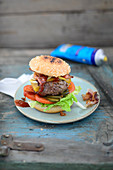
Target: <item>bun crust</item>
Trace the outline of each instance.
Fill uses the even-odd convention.
[[[43,111],[47,108],[45,107],[41,107],[41,105],[40,104],[36,104],[34,108],[42,112],[49,113],[57,113],[61,111],[63,111],[61,107],[59,106],[55,106],[50,109],[46,111]]]
[[[36,58],[31,59],[31,62],[30,60],[29,65],[31,69],[32,70],[37,73],[43,74],[49,76],[54,77],[63,76],[70,73],[71,70],[69,64],[67,63],[63,60],[59,58],[50,56],[48,55],[43,55],[39,56],[34,57]]]

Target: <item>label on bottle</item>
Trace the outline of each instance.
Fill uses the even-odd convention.
[[[67,59],[77,62],[84,63],[92,65],[95,65],[95,59],[94,61],[96,50],[97,52],[97,49],[89,47],[76,45],[67,44],[63,44],[59,46],[56,49],[50,53],[52,54],[50,55],[58,57],[65,59]]]

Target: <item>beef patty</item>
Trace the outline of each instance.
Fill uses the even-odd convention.
[[[61,80],[58,81],[46,82],[44,86],[44,90],[40,93],[41,96],[52,95],[58,95],[62,94],[66,89],[67,91],[68,85],[69,84],[65,82],[67,81]]]

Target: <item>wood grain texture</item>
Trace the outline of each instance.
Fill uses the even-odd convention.
[[[108,96],[108,101],[109,99],[112,104],[113,102],[113,74],[112,69],[108,66],[110,65],[106,65],[106,66],[101,67],[96,70],[95,75],[94,72],[95,69],[91,67],[88,67],[88,70],[92,76],[96,81],[99,85],[106,95],[107,98]]]
[[[113,37],[111,36],[113,33],[113,21],[112,23],[113,15],[113,11],[103,12],[86,11],[85,13],[75,13],[71,14],[63,13],[52,14],[52,15],[47,13],[35,15],[36,14],[30,15],[28,15],[0,16],[0,47],[25,48],[35,48],[40,47],[42,48],[47,47],[45,48],[51,47],[51,48],[63,43],[69,43],[86,45],[99,46],[109,46],[113,44]]]
[[[113,33],[113,24],[112,20],[113,16],[113,0],[100,0],[102,1],[94,0],[61,0],[29,0],[1,0],[0,3],[0,47],[17,48],[48,48],[55,47],[62,43],[70,43],[86,45],[103,46],[109,46],[113,44],[113,37],[111,36]]]
[[[1,135],[3,133],[8,134],[13,133],[13,135],[20,136],[25,136],[29,138],[33,137],[44,138],[50,138],[61,139],[79,141],[86,142],[94,142],[98,141],[100,143],[106,142],[110,142],[112,139],[113,133],[112,128],[113,130],[112,118],[113,120],[112,113],[112,109],[113,109],[109,103],[106,99],[106,97],[99,87],[98,85],[93,79],[86,69],[87,65],[83,66],[81,71],[81,64],[77,64],[73,63],[71,66],[72,70],[72,74],[85,79],[89,81],[96,86],[100,93],[101,97],[101,103],[99,108],[90,116],[88,118],[78,122],[72,123],[65,125],[51,125],[34,121],[29,119],[25,117],[16,109],[13,99],[3,94],[0,95],[1,96],[0,111],[1,112],[0,117],[1,121],[0,126],[0,131]],[[31,73],[31,72],[28,67],[28,65],[11,65],[6,67],[8,68],[6,69],[5,70],[6,66],[1,66],[1,71],[0,76],[1,78],[8,77],[17,77],[24,73]],[[109,138],[107,138],[106,133],[107,129],[106,129],[109,124],[109,128],[112,131],[108,131],[109,135]],[[103,122],[104,124],[104,129],[103,126]],[[7,109],[6,107],[7,104]]]
[[[7,48],[3,49],[1,47],[0,52],[0,64],[6,65],[9,64],[28,64],[31,58],[32,58],[39,55],[46,54],[50,54],[50,52],[54,49],[18,49],[20,50],[16,49],[5,49]]]
[[[0,14],[13,14],[24,13],[41,12],[61,12],[68,11],[66,12],[76,11],[93,10],[109,10],[113,9],[113,1],[111,0],[100,0],[102,1],[94,0],[69,0],[71,1],[65,0],[54,0],[56,1],[50,0],[15,0],[1,0],[0,3]]]
[[[92,144],[79,142],[79,144],[73,141],[69,140],[59,140],[51,139],[45,138],[47,139],[29,139],[30,142],[36,142],[43,143],[45,150],[41,152],[35,153],[37,152],[17,151],[11,151],[10,155],[8,157],[2,158],[1,157],[1,161],[11,162],[15,160],[15,162],[23,162],[23,163],[27,162],[47,163],[61,163],[66,164],[64,163],[71,164],[78,164],[76,163],[84,164],[84,163],[88,164],[92,164],[113,163],[113,152],[108,153],[109,149],[109,147],[103,146],[99,144]],[[28,140],[24,140],[22,141],[26,141]],[[20,138],[17,139],[20,140]]]
[[[13,64],[28,64],[31,58],[36,57],[34,56],[45,54],[50,55],[50,53],[54,50],[53,48],[49,49],[51,48],[47,49],[12,49],[4,48],[0,48],[0,64],[4,65]],[[112,65],[113,61],[113,47],[101,47],[104,51],[105,55],[108,57],[108,64],[111,65]],[[95,47],[98,48],[100,47]],[[70,62],[72,63],[71,60]]]
[[[84,167],[89,168],[88,166],[95,165],[92,169],[99,168],[103,170],[103,168],[112,168],[113,164],[113,105],[109,102],[108,97],[110,98],[112,93],[109,89],[107,96],[105,93],[107,83],[111,89],[113,85],[112,83],[113,78],[112,74],[113,68],[113,52],[113,47],[110,48],[104,48],[105,53],[109,56],[109,60],[108,64],[99,67],[91,66],[74,62],[67,60],[67,61],[71,66],[72,71],[72,75],[78,76],[87,80],[96,86],[99,91],[101,97],[101,101],[99,106],[97,110],[90,116],[80,121],[62,125],[47,124],[39,122],[34,121],[22,115],[15,107],[14,102],[12,98],[4,94],[0,93],[0,135],[5,134],[12,134],[15,140],[19,140],[39,142],[44,144],[45,148],[43,152],[37,153],[31,152],[27,152],[11,151],[10,157],[4,158],[0,158],[2,167],[6,163],[12,162],[19,163],[18,167],[23,163],[33,162],[42,163],[42,168],[43,170],[46,163],[53,165],[57,165],[61,163],[65,168],[65,164],[70,165],[72,168],[77,167],[79,168],[78,164]],[[50,53],[52,49],[29,50],[25,49],[21,50],[5,49],[0,49],[0,78],[11,77],[17,78],[23,73],[31,74],[31,72],[28,67],[29,59],[37,54]],[[106,77],[106,82],[104,78],[104,77]],[[12,165],[9,166],[12,168]]]
[[[23,162],[19,163],[21,162],[17,163],[9,162],[8,163],[0,162],[0,167],[4,169],[5,167],[5,170],[18,170],[16,169],[27,170],[25,169],[29,170],[33,169],[32,170],[38,169],[36,170],[45,170],[45,169],[49,170],[53,169],[56,170],[60,169],[65,170],[76,170],[74,169],[80,170],[84,169],[85,170],[112,170],[113,164],[104,164],[106,163],[102,164],[95,164],[97,165],[93,164],[75,164],[59,163],[35,163],[37,162],[29,163]]]

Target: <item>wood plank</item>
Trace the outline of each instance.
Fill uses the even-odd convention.
[[[109,105],[109,103],[106,99],[106,97],[91,76],[86,69],[87,65],[83,65],[75,63],[71,64],[72,72],[71,74],[85,79],[89,81],[96,86],[100,93],[101,97],[101,103],[99,107],[92,115],[81,121],[76,122],[65,125],[52,125],[34,121],[23,116],[16,108],[14,104],[14,102],[12,98],[4,94],[0,94],[1,99],[0,106],[0,134],[4,134],[2,133],[15,135],[18,137],[22,136],[23,137],[29,138],[33,137],[42,138],[47,138],[51,139],[52,138],[59,139],[72,140],[77,142],[79,141],[92,143],[97,141],[100,143],[107,143],[111,141],[113,136],[113,127],[111,121],[112,123],[113,118],[111,113],[113,108]],[[13,65],[7,66],[7,70],[5,65],[1,66],[1,70],[0,75],[1,78],[10,77],[17,77],[24,73],[30,74],[31,72],[28,67],[28,65]],[[7,104],[7,109],[6,107]],[[107,137],[106,135],[107,132]]]
[[[44,144],[45,148],[44,152],[37,153],[35,152],[26,152],[12,151],[9,157],[4,158],[0,158],[3,164],[0,163],[0,166],[3,166],[7,161],[7,166],[11,162],[23,163],[34,162],[34,161],[38,163],[38,165],[41,163],[46,166],[46,163],[53,165],[51,166],[58,165],[60,162],[65,168],[64,164],[70,164],[70,167],[74,168],[76,164],[83,165],[85,162],[86,168],[90,165],[94,164],[97,168],[109,168],[108,164],[113,166],[113,148],[112,150],[113,142],[113,107],[109,102],[103,89],[98,82],[105,76],[107,77],[106,82],[107,80],[109,84],[112,88],[112,70],[111,66],[113,60],[111,59],[110,65],[104,65],[100,67],[90,66],[87,65],[69,61],[68,62],[71,66],[72,74],[85,79],[89,81],[96,86],[100,93],[101,97],[101,101],[100,105],[96,111],[90,116],[80,121],[68,124],[62,125],[52,125],[34,121],[23,116],[15,107],[14,102],[12,98],[4,94],[0,94],[0,135],[4,134],[12,134],[16,140],[32,141],[36,142],[36,141]],[[31,57],[37,53],[39,54],[43,52],[43,49],[37,50],[24,50],[0,49],[0,61],[2,61],[0,69],[0,78],[11,77],[16,77],[20,76],[23,72],[28,74],[32,72],[28,69],[28,65],[29,64],[25,65]],[[113,47],[109,48],[104,48],[105,52],[109,51],[108,52],[108,56],[112,58],[112,53]],[[96,71],[96,75],[101,75],[96,78],[93,75]],[[45,49],[45,53],[49,53],[50,48],[46,50]],[[11,170],[13,165],[10,164]],[[16,166],[20,167],[21,163]],[[1,60],[2,57],[5,60]],[[43,165],[41,169],[44,169]],[[11,58],[8,60],[9,56]]]
[[[38,55],[45,54],[50,55],[50,53],[54,50],[53,48],[45,49],[12,49],[4,48],[0,48],[0,64],[4,65],[15,64],[28,64],[31,58],[32,58]],[[113,47],[101,47],[104,51],[105,55],[108,57],[108,61],[109,65],[112,65],[113,61]],[[100,47],[96,47],[97,49]]]
[[[89,11],[91,12],[87,12],[78,14],[77,13],[71,14],[64,14],[66,13],[58,14],[47,14],[31,15],[5,16],[1,16],[0,19],[1,26],[0,27],[0,45],[1,47],[24,48],[42,48],[55,47],[60,44],[65,43],[69,43],[86,45],[95,46],[108,46],[113,45],[113,36],[111,36],[113,33],[113,24],[112,20],[113,12],[101,12],[95,13],[95,11]]]
[[[65,0],[54,0],[56,1],[50,0],[15,0],[1,0],[0,3],[0,14],[4,14],[23,13],[40,12],[50,11],[54,12],[61,11],[59,12],[70,11],[75,11],[92,10],[109,10],[113,9],[113,1],[111,0],[100,0],[102,1],[94,0],[69,0],[71,1]]]
[[[20,162],[20,161],[24,163],[25,162],[49,163],[72,163],[76,164],[79,163],[94,164],[109,163],[113,163],[113,157],[112,144],[111,146],[107,146],[96,143],[92,143],[80,142],[75,142],[71,140],[62,140],[46,138],[47,139],[43,139],[37,138],[39,139],[33,138],[29,139],[29,141],[24,138],[18,138],[14,137],[14,140],[19,141],[28,142],[32,142],[41,143],[44,145],[45,149],[44,151],[36,153],[37,152],[17,151],[11,151],[8,157],[3,157],[2,156],[1,161],[12,162],[12,161],[16,162]]]
[[[102,49],[103,49],[105,54],[108,58],[108,63],[110,66],[113,62],[113,47],[110,47],[106,48],[102,47]]]
[[[101,67],[96,68],[94,67],[90,67],[92,66],[87,67],[87,69],[94,79],[98,85],[104,93],[106,97],[106,100],[100,101],[104,104],[101,105],[103,105],[105,110],[108,116],[109,115],[111,117],[110,119],[104,122],[104,124],[101,124],[100,127],[99,133],[97,135],[97,140],[98,140],[104,143],[109,146],[111,144],[113,144],[113,137],[111,137],[111,131],[113,131],[113,125],[112,120],[113,122],[113,115],[112,117],[113,111],[113,105],[112,105],[113,103],[113,65],[109,64],[110,65],[106,64],[108,65],[104,65]],[[110,109],[109,107],[105,107],[105,103],[107,104],[109,101],[111,104]],[[104,142],[105,138],[107,142]],[[110,67],[111,65],[112,67]]]
[[[33,138],[31,139],[29,139],[29,142],[34,142],[41,143],[44,145],[45,149],[44,151],[36,153],[37,152],[18,151],[14,151],[12,150],[8,157],[3,157],[2,156],[1,161],[12,162],[12,161],[17,162],[21,162],[25,163],[29,162],[46,163],[63,163],[78,164],[76,163],[85,164],[83,163],[90,164],[99,164],[106,163],[104,164],[111,163],[113,164],[113,153],[112,148],[110,151],[111,146],[108,147],[97,143],[90,144],[90,143],[75,142],[71,140],[61,140],[51,139],[45,138],[47,139],[43,139],[37,138],[39,139]],[[23,138],[23,139],[20,138],[16,139],[16,136],[14,139],[24,141],[24,142],[27,141],[27,140]]]
[[[6,65],[9,64],[7,65],[12,64],[28,64],[31,58],[32,58],[39,55],[46,54],[48,55],[53,49],[2,49],[1,47],[0,52],[0,64]]]
[[[12,162],[0,162],[0,166],[3,170],[5,167],[5,170],[18,170],[16,169],[27,170],[25,169],[29,170],[33,169],[32,170],[38,169],[36,170],[45,170],[45,169],[49,170],[53,169],[56,170],[60,169],[65,170],[76,170],[74,169],[80,170],[84,169],[85,170],[112,170],[113,165],[112,163],[110,164],[111,163],[107,164],[109,163],[105,164],[106,163],[100,164],[75,164],[59,163],[35,163],[37,162],[33,163],[35,162],[31,163],[15,162],[16,163]]]
[[[91,67],[89,67],[87,68],[90,73],[95,80],[101,88],[106,96],[107,96],[108,100],[112,103],[113,103],[113,73],[111,67],[109,65],[105,65],[102,67],[98,67],[95,72],[95,68]]]

